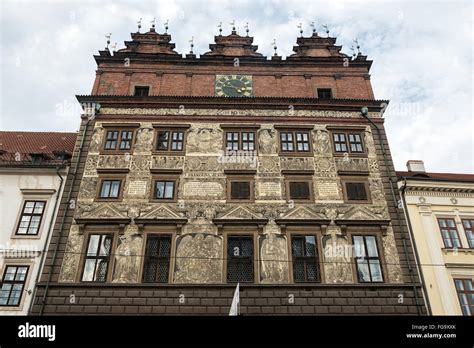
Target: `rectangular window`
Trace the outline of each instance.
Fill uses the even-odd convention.
[[[184,147],[184,131],[180,130],[159,130],[157,134],[156,151],[172,151],[179,152],[183,151]]]
[[[133,130],[108,130],[106,134],[106,139],[104,147],[105,150],[120,150],[124,151],[126,150],[130,150],[132,146],[133,134]],[[116,148],[118,144],[118,149]]]
[[[20,305],[26,281],[29,266],[17,266],[12,265],[10,266],[6,266],[3,276],[1,285],[0,296],[0,306],[18,306]]]
[[[89,237],[87,252],[85,258],[84,268],[82,277],[82,281],[87,282],[105,282],[107,279],[108,268],[112,244],[113,236],[110,234],[91,234]]]
[[[173,180],[158,180],[156,181],[155,182],[155,186],[154,199],[167,200],[173,200],[175,197],[175,181]]]
[[[169,280],[169,273],[171,249],[171,235],[165,234],[151,234],[153,235],[148,235],[146,247],[142,282],[146,282],[167,283]]]
[[[438,218],[438,224],[440,229],[444,244],[445,248],[461,248],[461,245],[456,225],[455,220],[451,218]]]
[[[366,188],[366,184],[363,182],[346,182],[345,185],[347,200],[348,201],[368,201],[367,191]]]
[[[112,180],[104,179],[106,180],[102,180],[101,185],[100,194],[99,198],[106,198],[115,199],[120,197],[121,181],[122,180]]]
[[[470,316],[474,316],[474,288],[472,279],[454,279],[455,285],[463,315]]]
[[[254,282],[254,253],[253,236],[249,235],[229,235],[227,241],[227,283],[248,282]]]
[[[25,201],[16,233],[18,235],[36,235],[38,234],[44,211],[46,201]]]
[[[317,88],[317,92],[319,100],[320,99],[331,99],[332,97],[332,90],[329,88]]]
[[[358,280],[360,282],[383,282],[383,280],[381,264],[377,246],[377,241],[375,236],[353,236],[356,265]]]
[[[232,200],[250,200],[251,198],[251,183],[248,181],[232,181],[230,185],[231,186],[230,195]]]
[[[474,248],[474,219],[462,219],[462,221],[464,228],[466,236],[466,238],[468,242],[469,248]]]
[[[237,131],[233,130],[231,131],[227,131],[225,136],[226,142],[226,150],[231,151],[238,151],[240,150],[245,151],[251,151],[255,150],[255,132],[251,131]]]
[[[292,255],[294,282],[320,282],[319,260],[318,257],[317,244],[315,235],[293,235],[291,238]]]
[[[364,153],[363,139],[361,133],[355,132],[334,132],[333,137],[334,149],[336,153]]]
[[[135,86],[134,91],[134,96],[148,96],[149,94],[149,86]]]
[[[289,191],[289,197],[290,199],[301,200],[309,200],[311,199],[310,188],[310,182],[308,181],[289,181],[288,185]]]
[[[282,152],[310,152],[310,136],[309,132],[303,131],[280,131],[280,148]]]

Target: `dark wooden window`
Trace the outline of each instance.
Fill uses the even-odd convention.
[[[250,188],[251,183],[248,181],[232,181],[231,184],[231,192],[230,192],[232,201],[233,200],[250,200],[251,198],[251,186]]]
[[[46,201],[25,201],[23,207],[19,223],[17,227],[16,234],[19,235],[37,235],[39,231],[40,226],[44,212]]]
[[[108,130],[106,134],[106,139],[104,147],[105,150],[117,150],[117,144],[118,146],[118,150],[130,150],[132,146],[133,135],[133,131],[129,130]]]
[[[317,92],[319,100],[320,99],[331,99],[332,97],[332,90],[329,88],[317,88]]]
[[[357,274],[359,282],[383,282],[383,279],[381,263],[377,245],[377,241],[376,236],[364,235],[353,236]]]
[[[438,224],[440,229],[444,244],[445,248],[461,248],[461,244],[456,225],[455,220],[451,218],[438,218]]]
[[[366,188],[366,184],[361,182],[347,182],[345,183],[347,199],[349,201],[367,201],[368,199]]]
[[[175,181],[173,180],[159,180],[155,181],[155,186],[154,199],[173,200],[175,197]]]
[[[82,281],[87,282],[104,282],[107,280],[107,276],[113,238],[113,234],[91,234],[89,237],[87,250],[85,258],[84,268],[82,277]]]
[[[462,219],[462,221],[464,228],[466,236],[468,242],[469,248],[474,248],[474,219]]]
[[[24,289],[28,272],[29,266],[7,265],[4,272],[1,284],[0,297],[0,306],[19,306],[21,302],[22,296]]]
[[[454,279],[455,285],[463,315],[470,316],[474,316],[474,288],[472,279]]]
[[[253,236],[249,235],[229,235],[227,241],[227,282],[231,283],[244,282],[254,282],[254,253]]]
[[[316,235],[293,235],[291,238],[293,269],[294,282],[320,282],[320,278],[319,262],[316,238]]]
[[[100,196],[98,197],[103,198],[109,198],[113,199],[118,198],[120,197],[121,181],[122,180],[113,180],[103,179],[101,183]]]
[[[179,152],[183,151],[184,147],[183,148],[184,140],[184,131],[180,130],[159,130],[157,134],[157,138],[156,149],[158,151],[174,151]]]
[[[231,150],[236,151],[240,150],[245,151],[251,151],[255,150],[255,132],[251,131],[239,131],[233,130],[226,132],[226,150]]]
[[[149,94],[149,86],[135,86],[134,92],[134,96],[148,96]]]
[[[280,131],[280,148],[282,152],[310,152],[310,136],[309,132],[303,131]]]
[[[169,273],[171,249],[171,235],[167,234],[149,234],[147,240],[144,264],[143,276],[142,281],[145,282],[168,283],[169,279]]]
[[[289,184],[289,197],[290,199],[303,200],[308,200],[311,198],[310,191],[310,183],[306,181],[290,181]]]
[[[346,152],[351,153],[364,153],[364,149],[362,137],[361,133],[355,132],[334,132],[333,137],[334,149],[336,153],[342,153]]]

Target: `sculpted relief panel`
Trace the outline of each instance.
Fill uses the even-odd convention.
[[[271,128],[266,128],[264,129],[259,129],[258,133],[259,153],[264,154],[272,154],[277,153],[277,148],[278,144],[277,137],[277,133],[275,129]]]
[[[318,155],[324,156],[331,155],[331,149],[330,138],[328,133],[327,130],[323,129],[312,130],[313,136],[313,143],[315,154]]]
[[[264,228],[264,237],[260,243],[260,260],[261,258],[260,267],[261,265],[260,279],[261,283],[289,283],[289,268],[287,246],[286,238],[280,234],[280,231],[274,220],[270,220],[268,224]]]
[[[81,257],[82,246],[84,241],[84,236],[81,234],[79,234],[79,225],[72,224],[70,230],[69,235],[62,263],[59,277],[58,282],[76,282],[76,273],[78,269]]]
[[[312,157],[281,157],[280,160],[281,169],[284,170],[301,170],[314,171],[314,158]]]
[[[138,129],[137,133],[137,137],[134,149],[136,153],[151,152],[152,150],[154,135],[154,130],[151,124],[142,124],[140,128]]]
[[[388,274],[387,277],[387,281],[391,283],[402,283],[403,281],[401,267],[395,239],[392,226],[388,226],[386,235],[382,239],[385,258],[385,262],[387,263],[387,270]]]
[[[151,169],[178,169],[182,170],[184,168],[185,158],[184,156],[153,156],[152,159]]]
[[[186,153],[217,153],[221,150],[223,146],[222,141],[223,133],[218,124],[194,124],[189,130],[187,136],[186,149]]]
[[[138,227],[133,224],[126,226],[124,234],[119,237],[118,245],[115,251],[115,258],[113,276],[112,282],[117,283],[135,283],[139,282],[138,276],[140,271],[142,247],[143,245],[143,240],[142,236],[138,234]]]

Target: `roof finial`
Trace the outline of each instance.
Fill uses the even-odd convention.
[[[190,54],[193,54],[194,41],[194,37],[192,36],[191,40],[189,40],[190,44]]]
[[[169,22],[168,18],[164,24],[165,26],[165,34],[167,34],[167,31],[169,27],[168,28]]]
[[[112,48],[112,52],[115,52],[116,51],[117,43],[116,42],[110,47]]]
[[[247,21],[246,24],[244,27],[246,30],[246,35],[248,38],[249,34],[249,26]]]
[[[231,23],[230,21],[230,25],[232,25],[232,33],[235,33],[236,30],[235,25],[235,21],[234,19]]]
[[[312,31],[314,35],[316,32],[315,24],[314,20],[312,23],[311,21],[310,27],[312,27]]]
[[[277,50],[276,39],[273,39],[273,42],[271,43],[275,52],[274,51],[274,56],[277,56]]]
[[[107,37],[107,41],[106,48],[104,49],[108,49],[110,43],[110,39],[112,34],[110,32],[109,35],[105,35],[106,39]]]
[[[154,16],[152,21],[151,22],[153,30],[155,27],[156,18]]]
[[[222,36],[222,22],[219,22],[218,26],[217,26],[219,30],[219,36]]]
[[[326,30],[327,37],[329,37],[329,30],[327,24],[326,24],[322,26],[324,27],[323,28],[327,29]]]
[[[140,32],[142,20],[142,18],[140,18],[138,22],[137,20],[138,28],[138,32]]]
[[[358,39],[356,38],[352,41],[356,44],[357,54],[358,56],[360,53],[360,46],[358,42]]]
[[[303,30],[302,23],[298,23],[300,24],[296,27],[301,30],[298,31],[300,32],[300,36],[303,37]]]

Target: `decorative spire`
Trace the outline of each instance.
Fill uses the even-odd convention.
[[[155,29],[155,25],[156,19],[154,16],[153,19],[151,22],[151,28],[154,29]]]
[[[219,32],[219,36],[222,36],[222,22],[219,22],[218,27],[217,25]]]
[[[236,33],[235,20],[233,20],[233,21],[229,23],[232,27],[232,32],[233,34]]]
[[[276,39],[273,39],[273,42],[271,43],[275,52],[274,51],[274,56],[277,56],[277,50]]]
[[[194,37],[192,37],[190,41],[189,39],[190,45],[190,54],[193,54],[194,41]]]
[[[116,42],[110,47],[112,48],[112,52],[116,52],[117,43]]]
[[[324,27],[327,35],[328,38],[329,36],[329,30],[327,24],[323,25],[323,29]]]
[[[356,44],[357,54],[358,56],[361,52],[360,51],[360,46],[358,42],[358,39],[356,38],[352,41]]]
[[[249,28],[248,21],[244,27],[246,30],[246,35],[248,38],[249,34]]]
[[[168,28],[169,22],[168,18],[164,24],[165,28],[165,34],[167,34],[167,31],[169,27]]]
[[[138,27],[138,31],[136,32],[140,32],[142,22],[142,18],[140,18],[138,22],[137,20]]]
[[[298,23],[300,24],[296,27],[301,30],[298,31],[300,32],[300,36],[303,37],[303,30],[302,23]]]
[[[110,32],[109,35],[105,35],[105,36],[107,39],[107,43],[105,48],[107,51],[110,44],[110,39],[112,34]]]
[[[312,27],[312,31],[314,35],[316,32],[315,24],[314,20],[312,23],[311,21],[310,27]]]

